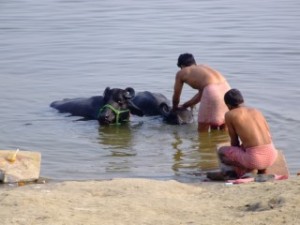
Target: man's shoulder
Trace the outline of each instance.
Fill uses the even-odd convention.
[[[176,79],[178,79],[182,81],[185,81],[190,73],[190,70],[188,68],[184,68],[180,70],[176,73]]]
[[[237,108],[230,110],[225,113],[225,117],[228,119],[232,119],[240,117],[242,115],[242,111],[246,110],[244,109],[246,108],[241,109],[243,108]]]
[[[247,111],[252,114],[262,114],[260,110],[256,108],[252,107],[247,107]]]
[[[234,117],[235,117],[235,112],[232,112],[232,110],[228,111],[225,113],[225,118],[226,120],[231,119]]]

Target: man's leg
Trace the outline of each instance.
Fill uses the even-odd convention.
[[[211,125],[210,128],[212,130],[218,130],[227,131],[227,126],[224,124],[220,124],[222,125]]]
[[[261,169],[263,170],[259,170],[258,169],[257,174],[266,174],[266,169]]]
[[[228,166],[230,166],[234,167],[234,171],[235,171],[238,177],[242,177],[245,173],[252,173],[256,174],[257,172],[257,170],[248,169],[243,165],[241,155],[245,154],[245,152],[242,148],[238,147],[230,146],[223,146],[218,149],[218,156],[220,160],[220,162]]]
[[[227,131],[227,128],[226,124],[223,124],[219,126],[220,130]]]
[[[226,150],[223,150],[228,146],[224,146],[220,148],[217,153],[218,153],[218,157],[220,160],[220,162],[228,166],[236,166],[235,162],[234,162],[226,157],[226,155],[222,152]]]
[[[210,127],[210,125],[206,123],[198,122],[198,132],[208,132]]]

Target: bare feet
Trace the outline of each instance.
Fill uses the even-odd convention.
[[[207,172],[207,178],[211,179],[209,180],[218,181],[224,181],[233,179],[237,179],[236,173],[233,171],[221,172],[223,171],[218,171],[216,172]]]

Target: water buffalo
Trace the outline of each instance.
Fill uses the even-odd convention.
[[[104,90],[103,96],[95,96],[88,98],[79,98],[65,99],[53,102],[49,105],[62,113],[68,113],[74,116],[78,116],[82,117],[86,119],[93,119],[98,120],[101,125],[110,124],[119,124],[128,121],[130,114],[141,116],[148,116],[161,115],[161,111],[160,106],[163,103],[169,106],[170,102],[164,95],[158,93],[154,93],[146,91],[135,94],[135,90],[133,88],[129,87],[125,89],[114,88],[112,89],[108,87]]]
[[[163,120],[168,124],[177,125],[189,124],[194,122],[193,109],[190,109],[180,108],[176,110],[172,110],[170,106],[168,104],[162,103],[161,103],[160,107],[161,115],[163,116]]]

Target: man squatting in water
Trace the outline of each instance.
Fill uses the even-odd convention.
[[[225,115],[225,121],[231,141],[231,146],[223,146],[218,149],[218,155],[221,162],[228,166],[232,166],[238,179],[247,173],[260,174],[264,174],[267,168],[275,162],[278,153],[273,144],[268,124],[264,116],[259,110],[245,106],[243,97],[240,91],[236,89],[231,89],[224,95],[224,100],[229,110]]]

